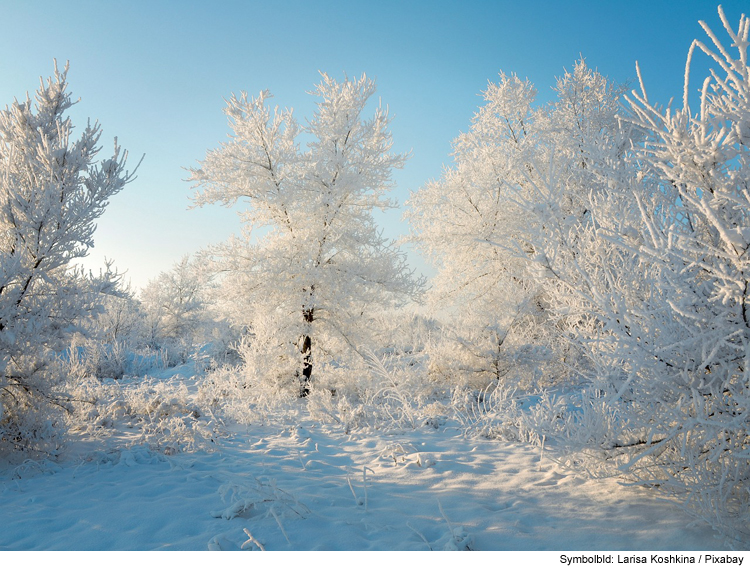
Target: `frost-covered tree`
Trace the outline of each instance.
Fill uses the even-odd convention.
[[[96,163],[100,126],[89,124],[76,141],[73,137],[73,126],[66,112],[73,104],[67,90],[66,73],[55,66],[54,76],[42,83],[34,100],[16,101],[0,113],[0,438],[3,443],[19,446],[31,446],[48,431],[51,423],[48,412],[50,405],[65,405],[65,397],[58,389],[60,377],[55,374],[55,353],[62,350],[72,332],[80,329],[80,322],[97,309],[101,292],[112,288],[115,280],[111,270],[96,278],[71,267],[72,260],[85,256],[93,243],[94,221],[104,210],[111,196],[119,192],[132,176],[124,170],[126,155],[116,143],[113,156]]]
[[[558,101],[524,119],[523,152],[508,147],[518,141],[514,115],[483,115],[482,134],[501,135],[495,147],[477,139],[458,157],[471,171],[462,171],[462,162],[442,183],[426,188],[414,201],[439,206],[431,187],[448,200],[441,225],[466,249],[455,251],[444,240],[440,250],[460,265],[459,251],[472,251],[483,268],[475,278],[497,274],[499,295],[516,279],[527,280],[546,310],[545,326],[559,330],[584,356],[574,364],[583,391],[576,396],[582,412],[576,416],[575,440],[596,447],[635,479],[678,494],[718,528],[745,542],[750,528],[750,463],[748,459],[750,316],[748,281],[750,241],[750,69],[748,61],[750,22],[744,15],[734,30],[720,8],[719,14],[731,41],[730,49],[702,22],[714,48],[696,40],[689,52],[682,108],[661,108],[648,101],[644,83],[621,106],[620,91],[580,65],[558,82]],[[698,48],[718,66],[700,85],[700,110],[694,115],[688,103],[692,57]],[[524,99],[511,99],[506,108],[487,106],[486,111],[509,110]],[[505,92],[527,94],[514,79]],[[430,240],[427,217],[419,223]],[[484,235],[489,221],[493,236]]]
[[[90,322],[92,334],[100,334],[96,337],[104,343],[109,344],[121,343],[126,344],[131,348],[136,348],[148,338],[144,313],[142,308],[129,284],[125,285],[121,284],[116,295],[102,295],[102,309]]]
[[[186,256],[181,259],[168,271],[161,273],[147,284],[140,294],[140,298],[150,335],[150,343],[160,349],[174,362],[184,362],[193,351],[194,347],[211,339],[213,334],[222,324],[221,320],[211,318],[217,312],[208,312],[213,303],[211,276],[197,259]]]
[[[639,480],[677,494],[719,529],[744,542],[750,532],[750,462],[748,458],[750,316],[747,304],[750,232],[750,70],[747,57],[750,22],[744,15],[735,31],[720,8],[719,13],[734,50],[727,49],[705,23],[701,24],[715,47],[696,40],[689,50],[682,107],[659,108],[648,100],[644,83],[627,99],[628,107],[620,116],[623,134],[630,134],[630,144],[616,137],[601,142],[581,176],[588,184],[588,219],[575,224],[568,235],[555,234],[542,252],[541,269],[548,277],[550,301],[557,312],[564,313],[569,334],[584,349],[591,366],[583,373],[595,384],[583,406],[616,415],[614,430],[587,434],[611,455],[617,455],[623,470]],[[696,47],[719,65],[700,85],[700,110],[695,115],[688,104],[692,60]],[[555,160],[549,164],[546,192],[554,193],[572,188]],[[549,214],[564,215],[559,209]]]
[[[206,287],[206,282],[199,274],[189,257],[185,256],[168,272],[163,272],[156,278],[150,281],[140,294],[140,298],[146,310],[155,318],[157,327],[156,334],[162,338],[177,339],[193,333],[201,323],[201,319],[204,308],[204,294]]]
[[[68,381],[73,382],[90,377],[120,379],[127,373],[133,373],[136,358],[133,353],[146,347],[148,343],[148,329],[144,313],[129,285],[119,283],[108,292],[100,295],[98,311],[81,325],[78,332],[73,336],[69,348],[63,357],[66,363],[65,370],[68,374]]]
[[[439,268],[430,298],[437,307],[443,304],[461,307],[463,316],[468,309],[488,310],[509,293],[516,294],[520,281],[512,275],[514,265],[497,245],[501,241],[509,240],[523,226],[518,221],[519,212],[508,202],[509,181],[517,173],[525,172],[533,122],[531,105],[537,93],[528,81],[502,75],[500,84],[491,83],[484,95],[487,103],[474,118],[469,132],[461,135],[454,143],[454,166],[446,169],[441,180],[430,183],[410,197],[407,217],[415,230],[422,251]]]
[[[439,269],[430,298],[435,306],[453,308],[458,321],[452,347],[442,348],[433,366],[444,364],[479,381],[500,380],[508,369],[524,361],[536,365],[550,355],[549,347],[565,348],[564,326],[550,300],[550,293],[558,283],[577,285],[583,281],[577,271],[581,229],[591,222],[591,197],[601,189],[596,168],[609,153],[619,155],[629,141],[618,125],[619,100],[624,90],[581,62],[557,81],[557,99],[546,107],[532,108],[536,92],[530,82],[502,74],[499,83],[490,83],[484,94],[485,104],[474,117],[469,131],[454,142],[454,166],[445,170],[443,177],[412,195],[408,215],[420,248]]]
[[[631,189],[640,209],[639,235],[609,239],[640,259],[654,289],[645,301],[633,302],[625,316],[606,315],[607,327],[618,328],[620,336],[608,360],[629,369],[621,380],[609,380],[609,403],[623,402],[630,440],[631,466],[637,477],[687,495],[689,503],[720,529],[746,541],[750,531],[750,463],[748,459],[750,407],[750,281],[750,68],[748,60],[750,20],[743,15],[735,31],[719,6],[719,15],[732,44],[729,50],[704,22],[700,22],[714,46],[695,40],[688,54],[682,108],[661,109],[649,101],[644,85],[629,98],[634,124],[647,134],[633,156],[642,171],[653,176],[650,186]],[[688,103],[692,55],[697,47],[718,65],[701,83],[699,112],[693,114]],[[623,271],[623,281],[612,301],[625,292],[630,276]]]
[[[305,128],[300,127],[289,110],[270,109],[268,91],[249,99],[245,93],[228,99],[226,111],[233,133],[229,141],[209,153],[191,178],[199,187],[196,204],[219,203],[229,206],[244,200],[249,206],[241,215],[245,225],[243,237],[234,238],[214,251],[220,269],[225,272],[225,291],[239,305],[234,317],[251,327],[267,328],[265,339],[259,336],[256,343],[267,343],[268,364],[278,359],[300,377],[302,394],[307,391],[315,359],[320,361],[342,344],[357,347],[366,330],[367,313],[378,307],[387,306],[416,295],[420,284],[413,279],[402,251],[382,237],[372,212],[396,206],[384,193],[392,187],[391,173],[403,165],[406,156],[391,153],[388,111],[379,107],[367,118],[366,107],[375,90],[375,82],[365,77],[339,82],[325,75],[312,94],[319,98],[317,109]],[[310,138],[305,148],[298,142]]]

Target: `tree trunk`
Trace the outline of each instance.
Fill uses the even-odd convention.
[[[314,308],[308,309],[303,307],[303,315],[305,323],[307,324],[308,330],[302,338],[301,351],[303,358],[302,381],[301,379],[300,397],[306,397],[309,393],[309,384],[312,373],[312,351],[311,326],[314,319]]]

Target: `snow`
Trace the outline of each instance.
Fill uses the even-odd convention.
[[[647,551],[722,550],[725,544],[708,526],[697,523],[673,503],[663,501],[641,488],[624,486],[616,479],[593,479],[566,469],[551,449],[464,436],[460,429],[429,427],[393,432],[353,431],[308,420],[293,424],[271,424],[229,428],[212,450],[166,455],[139,444],[128,446],[126,431],[102,441],[81,439],[72,444],[61,461],[30,461],[0,470],[0,549],[19,551],[237,550],[424,551],[431,550],[526,551],[576,551],[587,550]]]
[[[618,478],[593,478],[558,455],[548,439],[546,447],[473,436],[457,422],[428,422],[418,428],[359,428],[313,420],[314,411],[284,412],[273,419],[258,413],[258,420],[244,427],[225,417],[212,442],[192,445],[162,444],[157,437],[143,435],[150,425],[106,411],[107,399],[100,410],[110,417],[107,428],[77,432],[59,460],[27,460],[20,464],[0,463],[0,558],[3,575],[25,572],[32,564],[36,573],[50,575],[64,568],[91,575],[132,579],[134,575],[199,577],[238,573],[287,577],[314,570],[340,569],[359,578],[390,576],[454,577],[471,572],[526,572],[530,569],[574,574],[577,579],[601,574],[601,564],[569,563],[569,557],[620,552],[640,555],[720,552],[728,548],[724,538],[677,506],[642,488],[624,485]],[[170,392],[186,393],[187,400],[176,400],[174,407],[189,413],[200,385],[194,362],[180,367],[152,370],[147,377],[105,382],[166,400]],[[607,565],[608,576],[633,576],[631,564]],[[720,569],[730,577],[744,573],[742,565],[726,564]],[[469,569],[462,556],[448,551],[474,551]],[[219,563],[209,551],[228,551]],[[296,401],[302,410],[314,402],[312,398]],[[717,569],[693,565],[688,572]],[[266,551],[248,562],[249,551]]]

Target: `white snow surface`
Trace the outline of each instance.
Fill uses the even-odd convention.
[[[691,519],[674,505],[660,501],[637,489],[623,488],[615,480],[588,480],[564,471],[530,447],[484,440],[466,440],[445,432],[422,431],[381,437],[349,435],[309,424],[277,432],[259,428],[235,435],[215,452],[165,457],[142,447],[91,456],[58,466],[30,464],[2,477],[0,546],[14,550],[44,549],[53,550],[239,549],[248,539],[245,527],[266,550],[438,550],[466,548],[477,550],[667,550],[721,549],[723,543],[707,528],[687,528]]]
[[[82,440],[72,444],[60,461],[30,461],[0,468],[0,550],[268,550],[329,550],[416,551],[439,550],[519,551],[714,551],[726,548],[723,540],[707,525],[697,522],[677,506],[641,488],[626,486],[614,478],[593,479],[563,467],[551,451],[528,445],[465,436],[459,429],[426,427],[393,433],[346,431],[341,426],[322,425],[311,420],[287,425],[255,425],[229,428],[213,449],[167,455],[142,445],[127,446],[127,431],[103,441]]]

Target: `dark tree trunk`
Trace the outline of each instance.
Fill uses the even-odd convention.
[[[308,333],[302,337],[301,350],[303,361],[302,378],[300,392],[300,397],[306,397],[309,393],[309,383],[311,378],[313,366],[312,365],[312,341],[309,330],[311,325],[314,320],[314,308],[310,309],[305,308],[303,311],[304,320],[308,328]]]

